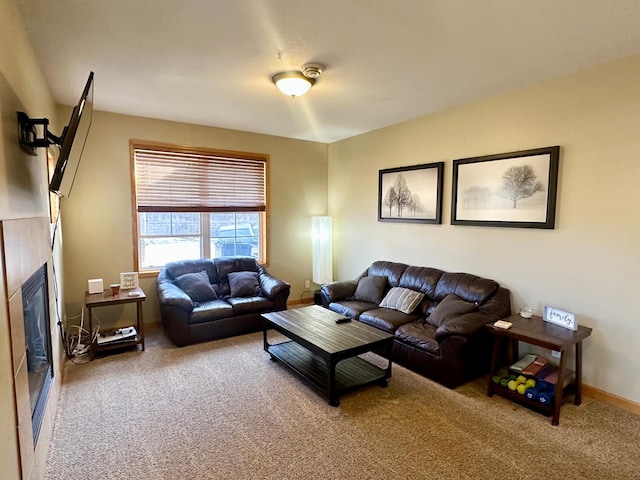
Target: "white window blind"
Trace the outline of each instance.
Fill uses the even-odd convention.
[[[211,212],[266,211],[266,158],[246,158],[200,153],[165,151],[153,149],[134,148],[136,206],[138,212]]]

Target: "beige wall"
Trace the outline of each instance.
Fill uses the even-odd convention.
[[[636,402],[640,402],[640,383],[633,380],[640,369],[637,347],[640,330],[635,306],[640,266],[640,96],[640,55],[618,62],[439,113],[332,144],[329,149],[329,213],[334,216],[334,250],[338,278],[351,279],[378,258],[457,271],[463,271],[493,278],[512,290],[513,311],[527,303],[539,315],[546,304],[577,313],[579,323],[593,328],[593,334],[584,344],[584,383]],[[452,160],[457,159],[554,145],[561,145],[557,219],[555,230],[450,226]],[[378,169],[439,161],[445,161],[443,225],[428,225],[377,222]]]
[[[48,201],[45,151],[41,148],[37,157],[28,156],[18,147],[16,111],[23,111],[35,118],[45,117],[51,119],[51,131],[58,134],[54,105],[48,88],[38,66],[22,21],[12,0],[0,0],[0,90],[0,220],[48,216]],[[17,479],[20,475],[16,409],[8,316],[8,306],[7,285],[4,279],[7,267],[6,261],[15,260],[6,256],[3,243],[0,259],[0,446],[0,479]],[[61,376],[57,361],[55,377],[57,392]],[[59,347],[60,341],[56,331],[52,341]],[[48,231],[43,239],[46,245],[49,241]],[[30,464],[25,471],[32,469]]]
[[[24,153],[19,147],[17,140],[17,122],[16,111],[23,111],[33,118],[47,117],[52,121],[51,130],[55,129],[54,107],[51,95],[37,64],[22,21],[11,0],[0,0],[0,41],[3,46],[0,50],[0,129],[0,212],[0,218],[20,218],[36,216],[47,213],[48,195],[47,191],[45,149],[38,149],[38,157],[32,157]]]
[[[64,231],[65,283],[65,301],[69,318],[80,313],[89,278],[103,278],[105,285],[119,280],[119,272],[134,270],[132,238],[129,139],[136,139],[249,152],[269,154],[270,250],[268,271],[292,284],[291,300],[299,298],[304,288],[304,279],[311,279],[311,215],[327,214],[327,145],[283,138],[95,111],[92,126],[70,198],[62,200],[61,206]],[[147,295],[143,310],[146,322],[159,322],[159,313],[155,288],[155,278],[143,278],[140,282]],[[121,315],[114,309],[95,310],[102,322],[110,324],[121,320],[108,317]],[[96,77],[95,98],[100,96],[99,77]]]

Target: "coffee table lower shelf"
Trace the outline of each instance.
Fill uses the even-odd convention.
[[[365,385],[375,383],[383,387],[387,386],[388,371],[378,367],[358,357],[345,358],[337,363],[335,369],[335,392],[330,392],[329,366],[322,358],[296,343],[292,341],[287,341],[278,344],[270,345],[267,350],[273,360],[279,360],[326,395],[329,399],[329,403],[333,406],[339,406],[338,395]]]

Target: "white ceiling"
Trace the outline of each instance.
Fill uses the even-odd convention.
[[[640,52],[640,0],[397,0],[179,0],[17,0],[41,67],[57,103],[75,105],[90,70],[95,72],[95,108],[100,110],[281,136],[328,143],[475,100]],[[296,70],[309,61],[324,64],[327,69],[307,95],[293,99],[280,94],[269,78],[278,71]]]

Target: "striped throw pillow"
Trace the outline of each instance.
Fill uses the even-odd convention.
[[[402,312],[409,315],[420,303],[424,297],[424,294],[416,291],[401,287],[392,287],[379,305],[380,307],[394,309]]]

